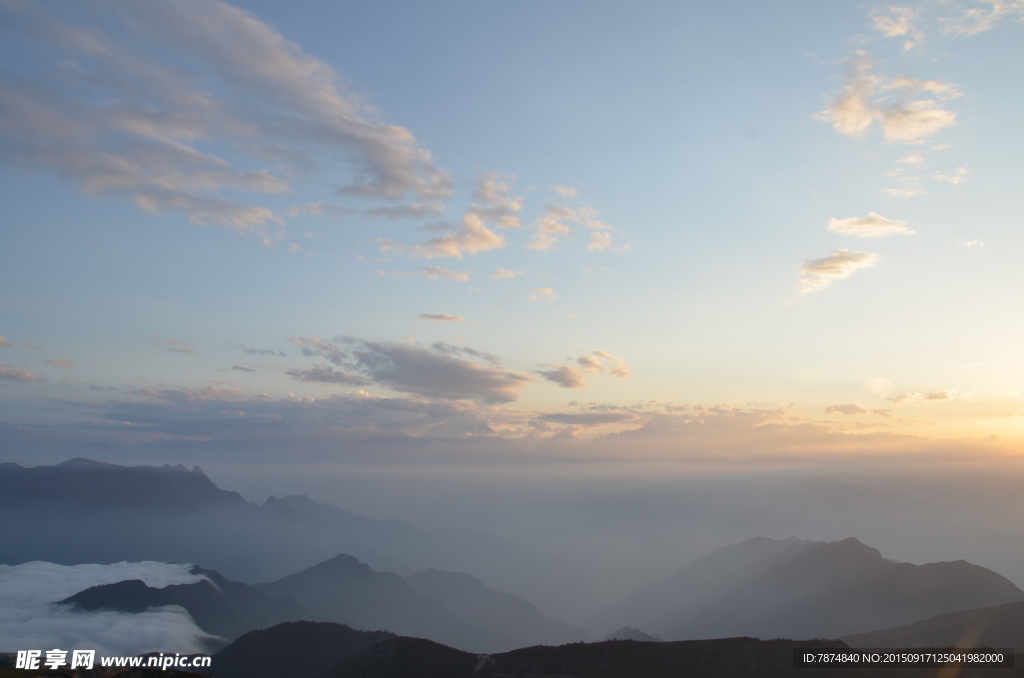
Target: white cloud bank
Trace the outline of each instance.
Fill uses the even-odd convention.
[[[148,586],[160,588],[170,585],[195,583],[205,577],[189,573],[192,565],[151,562],[122,562],[108,565],[92,564],[69,566],[37,561],[14,566],[0,565],[0,638],[5,644],[4,651],[23,649],[95,649],[99,655],[134,655],[154,651],[192,653],[205,651],[203,640],[211,637],[199,628],[185,610],[178,606],[154,608],[138,614],[109,611],[81,612],[70,606],[54,604],[89,587],[135,579],[143,580]]]

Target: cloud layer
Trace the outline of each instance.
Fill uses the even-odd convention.
[[[98,655],[134,655],[154,651],[192,653],[205,651],[203,640],[210,637],[201,630],[183,608],[176,606],[156,608],[137,614],[108,611],[83,612],[54,603],[92,586],[138,579],[153,587],[194,583],[205,577],[190,574],[191,565],[150,562],[123,562],[107,565],[90,564],[69,566],[37,561],[14,566],[0,565],[0,636],[9,649],[96,649]]]

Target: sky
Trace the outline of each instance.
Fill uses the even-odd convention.
[[[766,464],[825,459],[932,464],[936,460],[1017,467],[1024,444],[1022,333],[1022,105],[1018,66],[1024,59],[1024,1],[927,0],[916,4],[603,2],[289,3],[183,0],[88,3],[2,0],[0,28],[0,427],[4,460],[30,465],[58,462],[84,450],[101,460],[247,465],[380,463],[399,468],[585,460]]]

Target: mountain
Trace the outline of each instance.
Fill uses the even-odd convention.
[[[754,573],[708,601],[699,613],[686,614],[666,633],[669,638],[709,638],[739,635],[763,637],[838,637],[912,622],[945,612],[1024,599],[1024,592],[1003,577],[985,568],[962,561],[915,565],[887,560],[876,550],[852,538],[804,548],[797,554],[756,569]]]
[[[544,616],[534,605],[514,595],[498,592],[466,573],[441,571],[433,568],[429,568],[404,579],[415,592],[440,603],[460,621],[486,634],[486,643],[479,647],[480,651],[499,652],[532,645],[545,644],[555,645],[583,640],[587,637],[583,631],[558,620]]]
[[[659,636],[652,636],[638,629],[630,627],[622,627],[604,638],[605,641],[614,640],[630,640],[644,642],[664,642]]]
[[[207,578],[191,584],[170,585],[162,588],[150,587],[140,580],[131,580],[91,587],[59,602],[72,605],[84,610],[110,609],[132,613],[141,612],[151,607],[178,605],[186,609],[200,628],[208,633],[228,640],[232,640],[254,629],[270,627],[281,622],[308,618],[311,614],[292,598],[272,599],[252,586],[227,580],[217,572],[194,567],[191,572]]]
[[[27,507],[42,508],[71,507],[89,510],[127,510],[163,513],[185,512],[191,514],[228,509],[244,511],[250,506],[238,493],[219,489],[197,465],[190,471],[182,465],[146,466],[125,467],[81,458],[75,458],[53,466],[26,468],[10,463],[0,464],[0,483],[6,490],[0,494],[0,510],[20,509]]]
[[[260,506],[233,492],[219,488],[197,467],[190,470],[182,466],[122,466],[78,458],[52,466],[23,467],[13,463],[0,463],[0,524],[4,524],[4,539],[0,541],[0,563],[16,564],[38,560],[64,564],[145,561],[202,563],[233,580],[248,582],[271,581],[342,553],[352,553],[379,570],[397,571],[407,574],[431,567],[474,573],[503,589],[548,604],[580,595],[573,570],[550,556],[512,541],[472,529],[422,529],[408,522],[368,518],[303,496],[270,497]]]
[[[393,633],[382,631],[359,631],[342,624],[319,622],[288,622],[270,628],[247,633],[213,655],[209,672],[217,678],[306,678],[320,674],[339,662],[353,658],[363,653],[374,644],[395,637]]]
[[[1005,647],[1024,648],[1024,601],[995,606],[951,612],[903,626],[848,636],[842,639],[852,647]]]
[[[698,612],[716,598],[759,571],[816,547],[824,543],[790,537],[784,540],[775,540],[763,537],[755,537],[738,544],[726,546],[694,561],[672,577],[652,584],[637,592],[628,602],[605,613],[604,618],[610,622],[661,631],[667,630],[681,619]]]
[[[308,609],[314,620],[335,622],[366,630],[385,629],[401,634],[425,637],[462,648],[477,650],[489,642],[488,633],[459,620],[443,604],[416,592],[402,577],[393,573],[376,571],[352,556],[342,554],[302,571],[256,587],[270,597],[280,598],[291,597]]]

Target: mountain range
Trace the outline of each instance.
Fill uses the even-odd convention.
[[[524,599],[495,591],[468,574],[426,570],[405,579],[394,573],[378,572],[351,556],[343,554],[271,583],[252,585],[227,580],[217,572],[194,567],[191,572],[206,577],[198,582],[154,588],[136,579],[91,587],[59,602],[87,610],[107,609],[136,613],[155,606],[178,605],[185,608],[203,631],[230,641],[251,631],[270,627],[285,621],[336,622],[367,631],[385,629],[389,632],[426,638],[476,652],[501,652],[528,645],[573,642],[587,638],[585,632],[545,616]]]
[[[724,548],[692,563],[676,575],[639,591],[624,608],[619,619],[672,640],[750,635],[762,638],[840,637],[914,622],[947,612],[1024,600],[1024,592],[999,574],[965,561],[943,562],[917,565],[884,559],[878,551],[853,538],[835,542],[815,542],[796,539],[776,540],[757,538]]]

